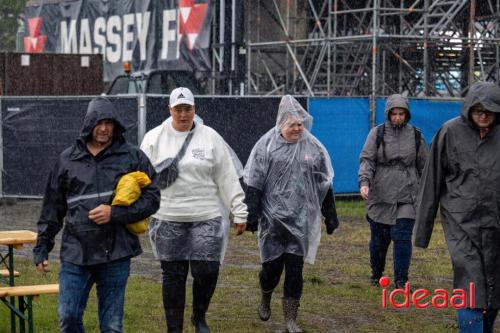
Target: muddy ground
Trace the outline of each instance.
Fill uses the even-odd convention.
[[[36,222],[39,217],[42,201],[38,200],[12,199],[0,199],[0,230],[27,230],[36,231]],[[142,255],[133,259],[131,274],[145,276],[160,280],[161,276],[161,270],[158,262],[154,258],[149,240],[147,236],[141,236],[140,238],[143,251]],[[235,261],[239,254],[250,253],[257,255],[257,250],[255,247],[249,248],[244,248],[240,247],[232,251],[233,255],[226,258],[225,265],[229,266],[237,264]],[[60,242],[62,231],[56,237],[56,245],[49,255],[49,260],[53,260],[58,261]],[[15,255],[25,255],[31,257],[31,246],[16,251]],[[249,265],[253,268],[258,269],[259,265]],[[245,264],[238,264],[240,267]]]

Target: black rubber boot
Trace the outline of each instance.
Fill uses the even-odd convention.
[[[205,313],[203,312],[199,312],[199,311],[194,313],[191,317],[191,321],[195,328],[195,332],[198,333],[209,333],[211,332],[206,322],[205,317]]]
[[[298,299],[286,298],[282,299],[283,310],[286,328],[287,328],[287,332],[292,333],[299,333],[303,332],[296,323],[300,302]]]
[[[379,271],[372,270],[372,274],[370,278],[370,282],[372,286],[379,286],[379,281],[382,276],[383,273]]]
[[[209,307],[210,301],[215,289],[217,282],[219,267],[219,262],[197,261],[191,261],[191,266],[193,278],[193,313],[191,320],[195,328],[195,333],[209,333],[211,332],[206,322],[205,315]]]
[[[493,333],[494,331],[494,326],[496,317],[498,313],[499,309],[495,309],[489,308],[483,312],[483,333]]]
[[[405,287],[405,285],[408,280],[408,272],[395,272],[395,279],[394,284],[395,282],[395,287],[399,289],[404,289]]]
[[[258,312],[259,316],[262,321],[268,321],[271,315],[271,310],[270,305],[272,297],[273,290],[269,291],[265,291],[261,289],[261,300],[260,304],[258,308]]]
[[[165,309],[167,325],[168,333],[182,333],[183,329],[184,308],[181,309],[175,308],[171,309]]]

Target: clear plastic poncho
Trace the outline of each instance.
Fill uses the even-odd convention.
[[[322,144],[310,133],[312,118],[292,96],[287,95],[282,98],[279,107],[276,126],[267,132],[256,144],[253,148],[244,170],[244,179],[246,184],[262,191],[261,206],[262,216],[259,222],[259,229],[258,233],[261,261],[266,262],[277,258],[284,253],[299,255],[304,257],[305,262],[313,264],[315,259],[320,239],[321,223],[321,204],[328,190],[332,184],[334,174],[329,154]],[[302,123],[305,127],[298,141],[286,141],[281,132],[293,123]]]
[[[223,201],[219,196],[219,208],[221,213],[222,233],[222,244],[220,258],[220,264],[222,265],[229,240],[230,228],[231,227],[230,210],[223,202]],[[224,139],[224,142],[231,156],[237,174],[239,178],[243,177],[243,165],[234,151]],[[153,246],[152,247],[155,258],[160,258],[160,255],[156,251],[156,243],[150,236],[150,241]],[[204,122],[202,118],[195,114],[194,121],[196,125],[204,125]],[[150,224],[150,234],[156,234],[158,233],[156,229],[159,228],[161,224],[157,224],[155,229],[151,229],[152,227]],[[172,118],[168,116],[167,121],[171,122]]]

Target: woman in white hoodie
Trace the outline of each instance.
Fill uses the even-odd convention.
[[[168,332],[182,332],[185,301],[186,278],[190,266],[193,279],[193,313],[191,320],[197,332],[210,332],[204,317],[217,283],[220,262],[224,251],[224,229],[220,207],[221,202],[232,213],[237,235],[241,234],[245,230],[247,215],[247,208],[243,201],[244,195],[227,145],[221,136],[211,128],[195,120],[194,96],[189,89],[180,87],[173,90],[170,95],[169,105],[171,117],[145,135],[141,147],[156,168],[163,182],[160,208],[150,221],[149,234],[155,256],[160,260],[163,273],[163,300],[167,322]],[[167,165],[171,165],[171,169],[161,170]]]

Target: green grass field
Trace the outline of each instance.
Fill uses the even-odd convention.
[[[369,268],[368,249],[369,229],[364,217],[365,213],[363,203],[356,201],[338,201],[338,210],[341,222],[340,228],[331,236],[323,234],[315,266],[306,265],[304,271],[304,291],[299,312],[299,323],[306,332],[456,332],[454,309],[383,309],[381,305],[382,289],[369,284]],[[213,332],[282,332],[284,328],[280,302],[282,285],[275,292],[272,303],[272,318],[267,322],[260,322],[256,310],[260,294],[258,284],[259,259],[255,234],[246,233],[239,238],[232,235],[215,294],[207,318]],[[161,293],[160,276],[144,276],[139,272],[133,272],[128,284],[124,324],[124,332],[166,332]],[[423,287],[429,290],[444,288],[452,292],[452,270],[441,227],[438,222],[435,229],[429,250],[415,249],[410,274],[412,289]],[[42,296],[34,304],[36,332],[57,332],[57,296]],[[17,269],[22,273],[16,284],[44,284],[57,282],[57,265],[53,261],[52,272],[46,275],[37,274],[28,257],[16,256]],[[85,317],[86,332],[98,332],[95,290],[90,297]],[[5,306],[0,305],[0,333],[9,332],[9,316]],[[185,332],[195,332],[188,319],[191,313],[191,286],[189,281],[188,298],[185,315]],[[390,249],[386,273],[392,279],[392,251]]]

